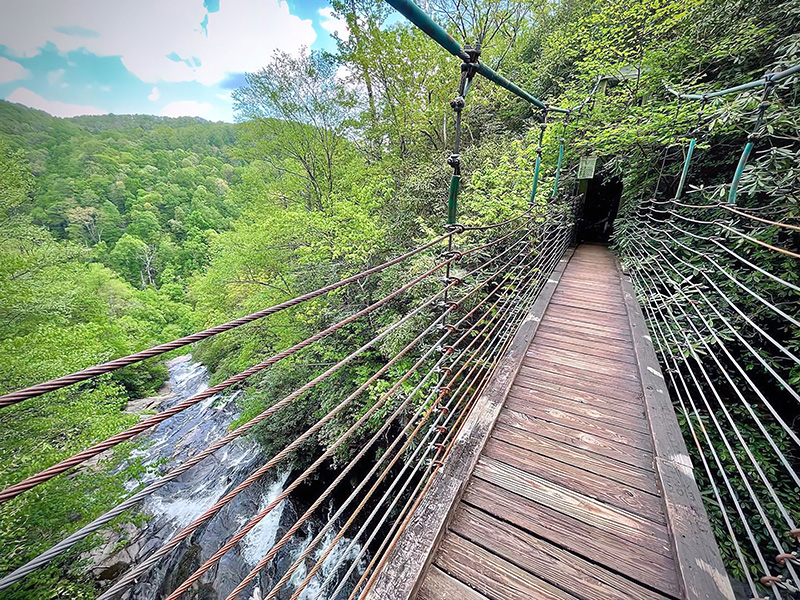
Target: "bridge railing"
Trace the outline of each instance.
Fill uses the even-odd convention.
[[[786,132],[770,126],[767,99],[791,106],[799,82],[791,76],[800,71],[799,65],[753,82],[706,94],[675,94],[684,100],[707,101],[730,94],[752,93],[758,105],[753,115],[754,126],[732,177],[722,184],[710,186],[698,154],[714,152],[712,135],[704,150],[694,149],[702,125],[690,141],[682,161],[666,165],[657,196],[624,206],[616,228],[616,248],[633,279],[680,418],[706,504],[729,573],[743,584],[748,597],[794,598],[800,589],[798,548],[800,438],[797,418],[800,404],[800,219],[797,210],[797,179],[785,172],[770,175],[764,164],[798,148],[786,144]]]
[[[26,502],[34,488],[46,485],[51,478],[68,476],[89,460],[127,440],[146,434],[160,423],[208,399],[230,393],[254,375],[298,354],[355,323],[405,300],[413,290],[439,289],[419,299],[405,314],[354,351],[254,417],[180,461],[172,461],[165,473],[47,550],[0,579],[0,589],[24,584],[25,577],[91,536],[171,482],[191,480],[196,467],[237,440],[315,392],[315,387],[335,376],[401,328],[414,326],[419,332],[371,374],[353,382],[348,396],[241,481],[234,481],[218,501],[113,582],[99,598],[117,598],[174,558],[184,542],[214,519],[245,490],[280,470],[292,468],[295,475],[274,500],[246,520],[219,548],[204,549],[211,556],[170,593],[171,600],[181,597],[228,553],[241,548],[242,540],[286,499],[299,492],[323,468],[336,475],[317,498],[302,498],[309,506],[233,590],[226,590],[230,599],[252,591],[257,577],[287,544],[305,544],[301,554],[283,572],[275,573],[263,598],[273,598],[289,590],[297,598],[325,564],[327,576],[319,593],[331,596],[364,588],[421,490],[433,476],[518,325],[573,236],[575,203],[570,200],[547,206],[534,206],[506,222],[470,227],[455,225],[446,233],[397,258],[281,304],[191,336],[11,394],[0,399],[4,411],[22,408],[40,395],[262,319],[395,266],[407,265],[408,276],[384,297],[327,328],[216,385],[194,395],[0,492],[0,503]],[[305,526],[312,517],[326,522],[311,541],[305,540]],[[429,267],[417,275],[410,264],[423,256]],[[331,424],[338,424],[337,436],[324,435]],[[295,463],[298,450],[314,458]],[[337,565],[328,564],[336,548]],[[351,488],[351,478],[358,475],[358,484]],[[310,556],[315,566],[306,568]]]

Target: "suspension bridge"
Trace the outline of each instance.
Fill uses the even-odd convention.
[[[293,461],[297,450],[320,449],[314,458],[293,471],[280,495],[231,531],[221,547],[203,548],[184,579],[166,593],[169,600],[200,597],[200,585],[255,527],[326,467],[335,475],[244,577],[219,598],[503,599],[508,598],[605,599],[798,598],[796,497],[798,492],[797,365],[799,227],[795,215],[739,201],[741,179],[764,130],[770,95],[800,72],[798,65],[747,84],[703,94],[674,94],[703,106],[717,96],[763,91],[752,135],[746,141],[724,201],[691,204],[684,199],[700,129],[693,131],[677,178],[660,177],[654,194],[618,218],[615,248],[579,241],[585,197],[558,189],[565,166],[563,141],[553,173],[553,194],[546,204],[535,201],[543,167],[541,147],[548,116],[578,117],[592,97],[572,109],[550,107],[479,62],[480,48],[462,48],[410,0],[389,0],[394,7],[462,62],[460,87],[453,103],[456,131],[446,232],[402,255],[256,313],[150,349],[0,397],[2,411],[36,402],[36,398],[298,307],[383,273],[399,283],[380,299],[275,355],[1,491],[0,505],[17,502],[128,440],[135,440],[169,418],[221,394],[382,310],[405,303],[406,313],[349,354],[249,420],[194,453],[46,551],[1,575],[0,591],[25,584],[26,577],[77,546],[171,482],[192,477],[193,468],[273,418],[401,331],[404,345],[311,426],[246,477],[233,481],[219,500],[99,591],[99,599],[125,598],[251,486]],[[529,209],[497,224],[458,222],[460,118],[474,76],[478,74],[543,110]],[[275,573],[276,557],[323,507],[332,507],[323,525],[295,559]],[[346,419],[338,437],[320,442],[320,432]]]

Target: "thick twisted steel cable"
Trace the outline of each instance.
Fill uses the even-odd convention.
[[[59,389],[165,353],[208,338],[263,318],[305,302],[384,270],[405,260],[451,237],[454,233],[446,233],[409,252],[391,260],[352,276],[271,307],[231,321],[125,357],[118,358],[108,362],[90,367],[74,373],[0,396],[0,408],[12,405],[26,399]]]
[[[188,408],[240,382],[325,337],[361,317],[379,308],[409,288],[404,286],[385,298],[355,314],[252,367],[175,405],[160,413],[144,420],[137,424],[34,475],[0,492],[0,504],[1,504],[71,468],[133,437]],[[506,235],[471,249],[461,252],[461,256],[468,255],[494,245],[503,241],[518,231],[521,227]],[[450,264],[457,257],[451,257],[423,275],[427,276]],[[422,280],[418,278],[413,285]]]
[[[235,494],[232,492],[210,509],[206,513],[185,529],[157,552],[156,555],[151,556],[146,562],[138,566],[126,576],[127,580],[118,582],[114,587],[115,593],[117,585],[128,584],[156,562],[179,542],[187,536],[203,522],[211,518],[218,510],[222,508],[223,502],[227,503]],[[262,475],[270,468],[277,464],[276,459],[281,459],[296,448],[300,442],[307,440],[311,435],[319,429],[335,415],[332,414],[324,419],[316,423],[314,427],[305,433],[288,448],[283,451],[268,463],[261,468],[259,473],[253,477],[247,479],[250,483]],[[399,357],[395,357],[390,363],[386,365],[352,396],[335,409],[337,413],[343,409],[345,405],[351,401],[375,380],[393,365]],[[472,293],[484,286],[496,275],[493,275],[473,289]],[[448,309],[445,314],[439,317],[432,325],[436,325],[452,309]],[[307,384],[302,388],[305,391],[311,387]],[[445,289],[452,287],[457,282],[452,282]],[[325,375],[332,373],[334,369],[330,369]],[[312,383],[316,383],[322,379],[318,378]],[[444,290],[435,296],[437,297],[446,290]],[[238,489],[235,492],[237,493],[242,490]],[[293,394],[295,397],[300,394]],[[410,315],[403,320],[405,321]]]
[[[369,578],[367,585],[360,598],[370,589],[375,577],[382,567],[400,535],[405,528],[412,513],[432,482],[432,475],[428,480],[423,476],[419,481],[417,487],[409,498],[396,521],[354,589],[350,596],[351,599],[355,597],[365,579]],[[450,446],[454,443],[459,429],[457,425],[459,422],[463,423],[472,403],[476,401],[480,393],[480,389],[476,389],[471,401],[459,414],[456,426],[449,427],[448,435],[451,439]],[[545,276],[542,282],[546,279],[560,256],[560,253],[549,269],[545,269]],[[336,597],[349,574],[342,581],[333,593],[333,597]],[[379,563],[371,578],[369,575],[377,561]],[[503,347],[507,347],[511,340],[509,335]],[[370,541],[378,531],[377,526],[370,539]],[[431,465],[429,465],[427,475],[431,473]],[[526,310],[521,313],[520,319],[524,317]],[[460,387],[452,397],[457,397]],[[534,299],[538,294],[538,290],[533,295]],[[352,565],[348,573],[352,572]],[[570,236],[563,241],[567,242]],[[406,514],[406,518],[401,517]]]
[[[413,315],[408,315],[397,323],[335,365],[319,376],[282,400],[267,409],[249,421],[215,442],[133,496],[98,518],[53,547],[0,580],[0,590],[4,589],[87,537],[127,509],[139,503],[145,498],[212,454],[225,445],[247,433],[254,427],[334,373],[382,339]],[[431,274],[427,272],[401,288],[409,288]],[[434,272],[442,267],[443,263],[428,271]],[[438,298],[444,291],[443,290],[434,297]]]
[[[797,327],[800,327],[800,321],[799,321],[784,311],[744,284],[726,270],[717,262],[712,258],[703,252],[690,247],[677,240],[668,232],[653,225],[652,229],[667,236],[676,244],[682,247],[688,251],[702,258],[713,265],[715,269],[770,310],[790,322]],[[715,288],[721,295],[722,293],[703,270],[698,270]],[[780,350],[789,356],[797,363],[797,358],[792,355],[788,349],[781,347]],[[759,331],[766,337],[768,336],[767,332]],[[681,228],[674,227],[682,232]],[[730,300],[726,296],[726,301]],[[751,323],[753,327],[757,326]]]
[[[333,489],[349,469],[348,467],[340,476],[328,489],[322,497],[318,498],[312,506],[301,519],[297,522],[293,526],[280,542],[275,545],[251,572],[230,595],[228,598],[232,599],[247,587],[252,580],[263,567],[292,536],[303,523],[319,506],[328,494],[332,493]],[[414,390],[406,401],[401,407],[402,409],[415,396],[424,382],[434,371],[432,369]],[[307,547],[304,554],[309,554],[325,533],[321,532],[316,539],[316,544],[313,540]],[[279,583],[277,588],[272,591],[275,592],[291,577],[291,573],[287,571]],[[461,341],[465,339],[469,335],[469,331],[462,335],[460,339],[452,345],[457,347]],[[484,315],[481,320],[493,310],[499,302],[499,299]],[[355,492],[347,499],[347,504],[355,498]],[[392,449],[399,441],[401,436],[398,436],[392,445]],[[178,597],[177,593],[169,600],[173,600]],[[422,404],[417,412],[421,411],[425,404]],[[187,581],[182,587],[191,582]],[[443,356],[436,366],[443,360]],[[497,315],[494,315],[493,320],[497,318]],[[353,460],[359,460],[360,456]],[[343,508],[340,508],[339,512],[343,511]],[[359,490],[364,486],[359,486]],[[361,482],[365,484],[367,482]]]
[[[5,502],[32,488],[137,435],[192,406],[246,379],[328,336],[363,316],[375,311],[452,262],[455,258],[451,257],[380,300],[327,328],[216,385],[196,394],[157,414],[147,418],[135,425],[36,474],[0,492],[0,504]]]
[[[681,307],[690,325],[701,344],[705,347],[708,354],[712,359],[723,376],[761,432],[790,476],[800,488],[800,478],[791,463],[780,449],[758,416],[747,401],[738,386],[734,381],[706,339]],[[675,287],[675,282],[671,278],[667,278],[672,284],[668,285],[658,272],[653,272],[664,287]],[[704,321],[706,328],[717,341],[716,332],[711,329],[709,324]],[[700,313],[696,305],[690,304],[699,317]],[[704,369],[701,361],[700,368]],[[691,344],[687,343],[691,349]]]
[[[762,482],[787,524],[790,530],[797,528],[796,522],[786,509],[741,433],[735,421],[730,415],[725,402],[695,351],[692,342],[687,335],[685,330],[682,326],[679,330],[686,346],[697,364],[708,386],[729,423],[731,428],[759,476]],[[744,478],[744,473],[740,466],[737,458],[704,393],[702,399],[710,416],[740,475]],[[727,375],[716,358],[715,354],[682,306],[678,304],[678,308],[694,332],[697,340],[705,347],[707,352],[712,355],[724,374]],[[778,457],[783,461],[795,483],[800,487],[800,479],[788,463],[782,453],[778,451]],[[669,313],[669,319],[663,315],[663,311],[659,308],[659,312],[665,321],[679,322],[669,305],[665,304],[665,308]],[[689,368],[688,361],[684,361],[697,389],[701,389],[701,384],[696,380],[693,370]],[[669,333],[675,347],[680,347],[680,343],[671,329]],[[659,273],[653,272],[662,284],[667,285]],[[736,389],[731,379],[730,385]],[[666,277],[667,273],[659,266]]]
[[[410,457],[365,521],[353,537],[335,565],[331,568],[331,572],[321,585],[317,600],[324,594],[345,559],[377,514],[383,515],[373,529],[371,535],[365,540],[359,553],[352,561],[348,570],[340,579],[340,583],[330,596],[336,598],[344,585],[380,530],[407,488],[412,482],[433,447],[424,445],[442,418],[441,412]],[[458,415],[465,414],[468,410],[456,412],[453,407],[464,380],[458,389],[450,394],[443,423],[448,432],[453,430],[449,422]],[[325,553],[319,557],[315,566],[293,593],[293,600],[311,580],[314,574],[327,558],[335,544],[331,543]],[[381,509],[412,463],[414,465],[400,490],[395,494],[391,503],[386,509]],[[500,337],[495,335],[494,342],[496,356],[502,355],[507,344],[499,344]],[[356,515],[352,515],[340,532],[339,540],[352,523]],[[521,310],[515,324],[516,326],[524,316],[525,311]],[[416,456],[425,446],[425,454],[417,460]],[[482,358],[491,353],[490,349],[483,351]],[[451,374],[456,362],[449,367]],[[452,385],[453,377],[448,385]],[[514,308],[520,308],[518,303]]]
[[[739,332],[706,296],[701,289],[695,287],[695,291],[702,297],[704,301],[720,320],[726,325],[728,329],[748,350],[788,393],[800,404],[800,394],[782,377],[775,370],[761,355]],[[660,243],[669,251],[664,242],[653,236],[648,231],[644,231],[644,234],[655,242]],[[674,265],[670,264],[670,267],[678,273],[682,274]],[[655,251],[658,251],[649,242],[645,242]],[[797,440],[797,436],[792,434],[794,439]],[[673,252],[669,252],[674,256]]]
[[[800,286],[791,283],[749,261],[740,255],[731,250],[714,238],[700,235],[681,228],[671,221],[663,221],[677,231],[700,241],[711,243],[715,245],[733,257],[747,266],[765,275],[774,281],[795,291],[800,293]]]
[[[142,574],[148,570],[186,538],[204,522],[208,520],[244,488],[245,483],[250,484],[281,462],[286,458],[354,400],[419,343],[436,327],[446,313],[436,319],[389,362],[375,373],[369,379],[326,415],[277,454],[239,486],[162,546],[159,550],[126,574],[97,600],[104,600],[116,597]],[[304,473],[293,481],[290,485],[278,498],[262,511],[263,515],[246,530],[248,531],[306,479],[328,456],[327,451],[322,458],[318,458],[312,465],[313,469]]]
[[[658,203],[665,204],[670,203],[690,208],[700,209],[724,210],[743,217],[752,220],[780,228],[796,231],[800,231],[800,226],[776,221],[757,216],[726,203],[719,202],[706,205],[690,205],[671,200],[667,200]]]
[[[692,248],[675,239],[668,231],[653,227],[653,230],[666,236],[678,246],[710,263],[721,273],[768,308],[800,329],[800,321],[789,315],[739,281],[729,273],[711,257],[703,252]],[[720,297],[754,329],[760,333],[762,337],[768,340],[781,352],[794,362],[800,365],[800,359],[758,325],[732,301],[728,295],[723,292],[704,270],[686,261],[681,260],[682,263],[688,266],[705,278]],[[675,255],[670,250],[670,254]]]
[[[719,346],[750,388],[756,395],[768,410],[777,423],[780,424],[785,433],[800,447],[800,438],[785,421],[773,406],[766,396],[751,379],[744,368],[738,362],[714,328],[708,321],[699,309],[690,301],[691,306],[695,307],[695,311],[717,344]],[[681,291],[679,283],[673,281],[673,287],[679,291]],[[706,298],[704,303],[714,309],[713,305]],[[653,251],[658,252],[656,248],[647,243]],[[729,329],[733,328],[728,324]],[[755,352],[752,348],[750,352]],[[734,334],[739,333],[734,331]],[[679,271],[678,274],[682,276]]]
[[[699,224],[715,226],[723,229],[735,235],[752,243],[782,254],[796,258],[800,258],[800,254],[784,248],[778,247],[753,237],[738,230],[725,223],[718,220],[708,221],[693,219],[674,213],[679,218]]]
[[[764,511],[763,507],[751,486],[747,477],[740,465],[721,428],[715,417],[708,401],[692,371],[687,364],[687,368],[694,382],[700,396],[708,408],[709,414],[713,419],[718,432],[730,455],[739,474],[739,478],[744,484],[753,503],[777,548],[782,554],[783,550],[779,538],[775,533],[769,520]],[[705,427],[702,427],[704,435],[708,441],[710,449],[713,454],[718,466],[726,481],[726,485],[731,493],[738,512],[743,520],[743,524],[747,531],[763,569],[767,575],[770,575],[769,569],[762,555],[757,543],[753,537],[746,519],[739,503],[737,496],[733,492],[724,470],[709,437]],[[689,391],[680,369],[676,370],[686,389],[689,401],[696,416],[698,421],[702,423],[700,414]],[[784,516],[792,529],[793,521],[787,512]],[[767,484],[768,489],[772,492],[773,499],[783,506],[774,494],[774,490]],[[658,308],[661,318],[665,322],[670,321],[663,314],[660,308]],[[796,581],[796,576],[790,564],[788,567]],[[677,340],[674,339],[674,335],[670,330],[670,334],[673,338],[673,342],[677,344]],[[700,332],[696,332],[698,336]]]
[[[407,379],[412,376],[436,349],[433,345],[406,372],[390,389],[383,393],[377,402],[373,405],[344,433],[291,484],[271,503],[251,519],[212,556],[183,582],[166,600],[177,600],[185,592],[206,572],[211,568],[256,525],[293,491],[324,462],[335,454],[339,447],[366,423],[377,410],[384,406]],[[277,552],[275,545],[271,551],[254,568],[227,598],[233,598],[240,593]],[[410,401],[408,397],[372,438],[376,441],[383,435],[391,423],[405,408]],[[365,454],[370,445],[364,447],[336,478],[334,488]],[[283,544],[292,536],[309,517],[311,513],[307,511],[301,519],[292,526],[282,540]],[[315,510],[332,492],[333,488],[329,487],[311,506]]]
[[[691,396],[688,386],[679,370],[677,362],[671,352],[667,350],[669,346],[659,320],[655,317],[651,304],[653,296],[648,294],[648,300],[642,304],[647,315],[651,330],[656,326],[654,338],[663,362],[666,367],[665,371],[672,382],[672,389],[677,392],[677,396],[706,473],[713,490],[731,540],[735,547],[738,558],[742,566],[742,570],[746,577],[754,598],[759,595],[756,586],[749,573],[749,567],[743,555],[735,533],[732,526],[725,504],[722,499],[714,477],[699,439],[682,394],[680,388],[674,378],[673,371],[678,373],[687,396]],[[752,545],[757,553],[760,551],[735,495],[731,496],[735,501],[740,520],[749,536]],[[630,273],[637,288],[645,289],[635,272]],[[669,368],[668,355],[674,368]]]

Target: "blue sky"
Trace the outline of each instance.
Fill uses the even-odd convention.
[[[172,116],[199,116],[212,120],[233,121],[231,91],[244,83],[244,74],[265,66],[275,48],[294,53],[304,45],[314,49],[335,50],[332,32],[347,35],[343,23],[334,19],[329,4],[324,0],[142,0],[124,3],[117,0],[4,0],[0,27],[0,98],[44,110],[56,116],[71,116],[79,114],[138,113]]]

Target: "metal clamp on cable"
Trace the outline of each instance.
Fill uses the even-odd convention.
[[[464,225],[457,223],[454,223],[445,225],[445,230],[452,233],[457,234],[463,233],[466,230]]]
[[[785,565],[787,561],[795,565],[800,565],[798,561],[796,552],[792,552],[790,553],[784,553],[776,555],[776,562],[782,565]]]

